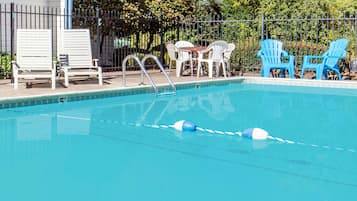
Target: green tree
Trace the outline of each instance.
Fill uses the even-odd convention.
[[[149,34],[146,50],[150,50],[154,35],[159,33],[161,31],[168,30],[174,26],[174,21],[178,18],[189,16],[193,16],[195,8],[195,0],[169,0],[165,1],[157,0],[108,0],[104,1],[94,0],[74,0],[74,8],[78,10],[85,9],[86,13],[88,9],[93,11],[91,20],[86,17],[78,17],[75,23],[82,25],[80,26],[86,25],[93,28],[95,31],[97,26],[100,26],[101,36],[100,47],[104,46],[103,45],[104,38],[110,34],[115,33],[121,37],[136,35],[136,45],[138,49],[141,35],[145,33]],[[101,20],[99,25],[95,14],[99,10],[99,16]]]

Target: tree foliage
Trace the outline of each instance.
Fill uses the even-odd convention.
[[[164,1],[158,0],[84,0],[74,0],[74,8],[80,12],[82,10],[93,10],[91,18],[96,19],[98,14],[100,22],[93,20],[88,20],[88,16],[83,18],[81,13],[76,19],[75,23],[91,27],[99,27],[101,32],[101,47],[103,46],[104,38],[114,32],[118,36],[123,37],[135,34],[138,42],[140,38],[140,33],[149,33],[149,41],[146,48],[149,49],[153,40],[154,35],[162,31],[170,29],[173,26],[176,19],[188,16],[193,16],[195,9],[195,0],[168,0]]]
[[[357,11],[357,5],[356,0],[281,0],[277,1],[265,0],[224,0],[223,8],[222,9],[226,17],[227,16],[233,17],[254,18],[259,17],[263,12],[265,16],[273,18],[279,17],[280,18],[297,18],[306,17],[306,18],[318,16],[319,17],[329,16],[330,17],[343,17],[344,13],[347,15],[354,15]]]
[[[164,32],[173,40],[177,36],[176,23],[192,26],[193,28],[180,34],[185,37],[194,41],[212,39],[219,37],[223,33],[227,33],[231,37],[237,37],[241,40],[249,40],[252,38],[260,38],[262,32],[261,27],[262,16],[264,17],[265,37],[294,41],[318,41],[327,44],[337,35],[339,30],[350,31],[355,29],[347,24],[336,24],[339,22],[323,23],[316,21],[299,20],[283,21],[285,20],[278,21],[273,19],[295,19],[318,18],[325,17],[336,18],[347,17],[351,15],[357,15],[357,7],[356,0],[240,0],[74,0],[74,8],[89,10],[93,10],[94,16],[92,19],[87,17],[79,17],[75,23],[92,27],[94,31],[99,28],[102,35],[101,44],[104,40],[104,37],[112,34],[116,37],[134,36],[137,50],[138,48],[149,50],[155,46],[152,44],[155,37]],[[243,20],[247,19],[251,20],[227,26],[220,22],[196,23],[193,21],[176,21],[188,18],[194,19],[208,17],[215,15],[222,19]],[[140,37],[144,37],[147,42],[146,47],[139,46]],[[97,15],[102,20],[96,21]],[[340,26],[340,30],[332,28]],[[230,30],[234,27],[234,31]]]

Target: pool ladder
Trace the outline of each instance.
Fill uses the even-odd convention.
[[[123,77],[123,86],[126,86],[126,65],[128,60],[130,59],[134,59],[139,65],[141,69],[141,83],[139,84],[143,85],[144,83],[144,75],[146,76],[150,83],[153,88],[156,95],[175,95],[176,93],[176,88],[175,86],[164,69],[161,63],[155,55],[149,54],[144,55],[144,56],[140,62],[140,60],[136,55],[132,54],[125,57],[122,63]],[[147,71],[145,67],[145,62],[149,59],[151,59],[155,61],[155,62],[159,67],[162,72],[166,78],[171,88],[171,91],[166,91],[159,93],[159,90],[152,78]]]

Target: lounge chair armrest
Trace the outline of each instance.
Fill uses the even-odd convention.
[[[343,55],[341,56],[327,56],[324,58],[332,58],[330,59],[334,58],[339,59],[343,59],[346,57]]]
[[[52,62],[52,68],[55,69],[56,69],[58,63],[59,62],[55,60],[53,61]]]
[[[209,48],[204,49],[199,51],[196,51],[201,54],[204,54],[209,52],[213,49]]]
[[[191,53],[191,50],[180,49],[180,48],[176,51],[179,53],[180,52],[184,52]]]
[[[98,67],[99,59],[93,59],[93,65],[96,67]]]
[[[210,48],[206,48],[206,49],[198,51],[197,50],[198,56],[199,60],[200,59],[209,57],[211,55],[209,55],[212,51],[212,49]]]
[[[283,50],[282,51],[281,53],[283,57],[288,57],[289,55],[287,51]]]
[[[20,67],[15,60],[12,60],[11,63],[14,70],[16,68],[17,69],[21,68]]]
[[[259,50],[257,53],[258,58],[259,57],[262,57],[262,50]]]
[[[179,58],[183,56],[184,54],[185,53],[189,55],[189,57],[193,58],[192,57],[192,51],[188,50],[180,49],[179,47],[177,54],[177,58]]]
[[[190,54],[191,56],[192,52],[193,51],[188,50],[185,50],[179,49],[177,53],[179,54],[186,53]]]
[[[282,58],[288,58],[290,62],[291,59],[294,59],[294,56],[293,55],[283,54],[282,53]]]
[[[69,55],[67,54],[59,54],[57,64],[61,67],[70,65],[69,64]]]

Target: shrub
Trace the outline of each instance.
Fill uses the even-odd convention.
[[[5,79],[10,78],[11,72],[11,55],[7,53],[0,53],[0,74],[1,78]]]

